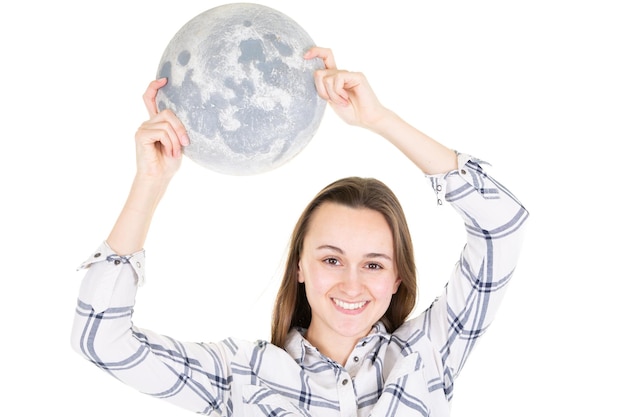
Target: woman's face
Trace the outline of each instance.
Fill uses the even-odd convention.
[[[334,203],[327,202],[318,207],[312,216],[303,244],[302,255],[299,264],[298,280],[305,285],[306,293],[312,312],[312,319],[307,334],[307,338],[316,340],[341,337],[356,340],[368,334],[374,324],[383,316],[400,284],[395,265],[392,234],[390,229],[382,214],[370,209],[361,208],[357,209]]]

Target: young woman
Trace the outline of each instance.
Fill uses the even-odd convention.
[[[454,381],[477,340],[492,321],[517,263],[527,211],[509,191],[486,174],[477,159],[456,153],[415,129],[379,102],[362,73],[337,70],[331,50],[316,47],[306,53],[305,58],[322,58],[327,68],[314,74],[318,92],[345,122],[374,131],[401,150],[428,177],[440,201],[450,202],[466,222],[467,243],[443,293],[422,315],[406,321],[416,302],[416,276],[412,243],[403,210],[391,190],[376,179],[344,178],[325,187],[306,207],[294,229],[283,278],[274,308],[271,343],[228,339],[215,343],[185,343],[133,326],[131,318],[137,286],[143,281],[144,259],[143,246],[154,211],[181,162],[181,149],[189,143],[184,127],[171,111],[156,112],[155,95],[167,80],[152,81],[143,98],[151,116],[136,132],[137,171],[126,203],[107,239],[82,266],[87,269],[80,290],[72,337],[73,348],[97,366],[144,393],[165,399],[200,414],[232,416],[274,415],[321,416],[388,416],[449,416]]]

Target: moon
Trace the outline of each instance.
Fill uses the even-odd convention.
[[[313,79],[314,71],[325,67],[321,59],[304,60],[303,54],[315,44],[306,31],[291,18],[272,8],[251,3],[231,3],[207,10],[187,22],[173,37],[163,53],[158,69],[157,78],[166,77],[169,82],[157,92],[158,110],[171,109],[186,127],[191,143],[183,149],[185,155],[200,165],[217,172],[230,175],[254,175],[277,168],[293,158],[305,148],[317,131],[327,103],[318,96]]]

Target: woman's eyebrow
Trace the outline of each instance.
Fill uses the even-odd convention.
[[[320,250],[327,249],[340,254],[344,254],[344,252],[341,248],[331,245],[320,245],[315,249]],[[392,259],[389,255],[382,253],[372,252],[373,253],[368,253],[364,256],[369,259],[376,258],[383,258],[392,261]]]
[[[392,261],[392,259],[390,256],[383,253],[369,253],[364,256],[367,258],[382,258]]]
[[[344,251],[338,247],[331,245],[321,245],[316,248],[317,250],[328,249],[341,254],[344,254]]]

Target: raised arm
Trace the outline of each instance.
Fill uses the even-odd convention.
[[[317,71],[315,75],[315,82],[319,95],[326,100],[334,110],[346,123],[364,128],[380,135],[394,145],[402,152],[426,174],[437,174],[451,171],[457,169],[457,158],[456,153],[428,136],[409,124],[392,111],[382,105],[364,75],[359,72],[353,72],[337,69],[334,57],[330,49],[314,47],[305,54],[306,59],[319,58],[324,61],[326,69]]]
[[[137,171],[126,202],[106,242],[101,244],[82,265],[86,271],[80,287],[71,335],[71,347],[83,357],[117,379],[148,395],[166,400],[200,414],[209,414],[215,409],[225,415],[229,406],[227,402],[230,358],[237,348],[234,342],[210,344],[186,343],[133,325],[132,317],[138,285],[143,281],[144,261],[143,245],[155,210],[170,181],[180,166],[183,146],[189,142],[183,126],[173,113],[167,110],[158,112],[155,102],[156,92],[166,83],[163,79],[151,82],[143,98],[151,118],[140,126],[136,133]]]
[[[170,181],[180,166],[182,155],[182,148],[190,143],[184,125],[169,109],[158,113],[155,99],[159,88],[163,87],[166,83],[166,79],[159,79],[150,83],[143,97],[150,119],[141,124],[135,135],[137,171],[125,204],[116,222],[107,239],[108,244],[118,255],[128,255],[143,249],[152,218],[158,204],[166,190]]]

